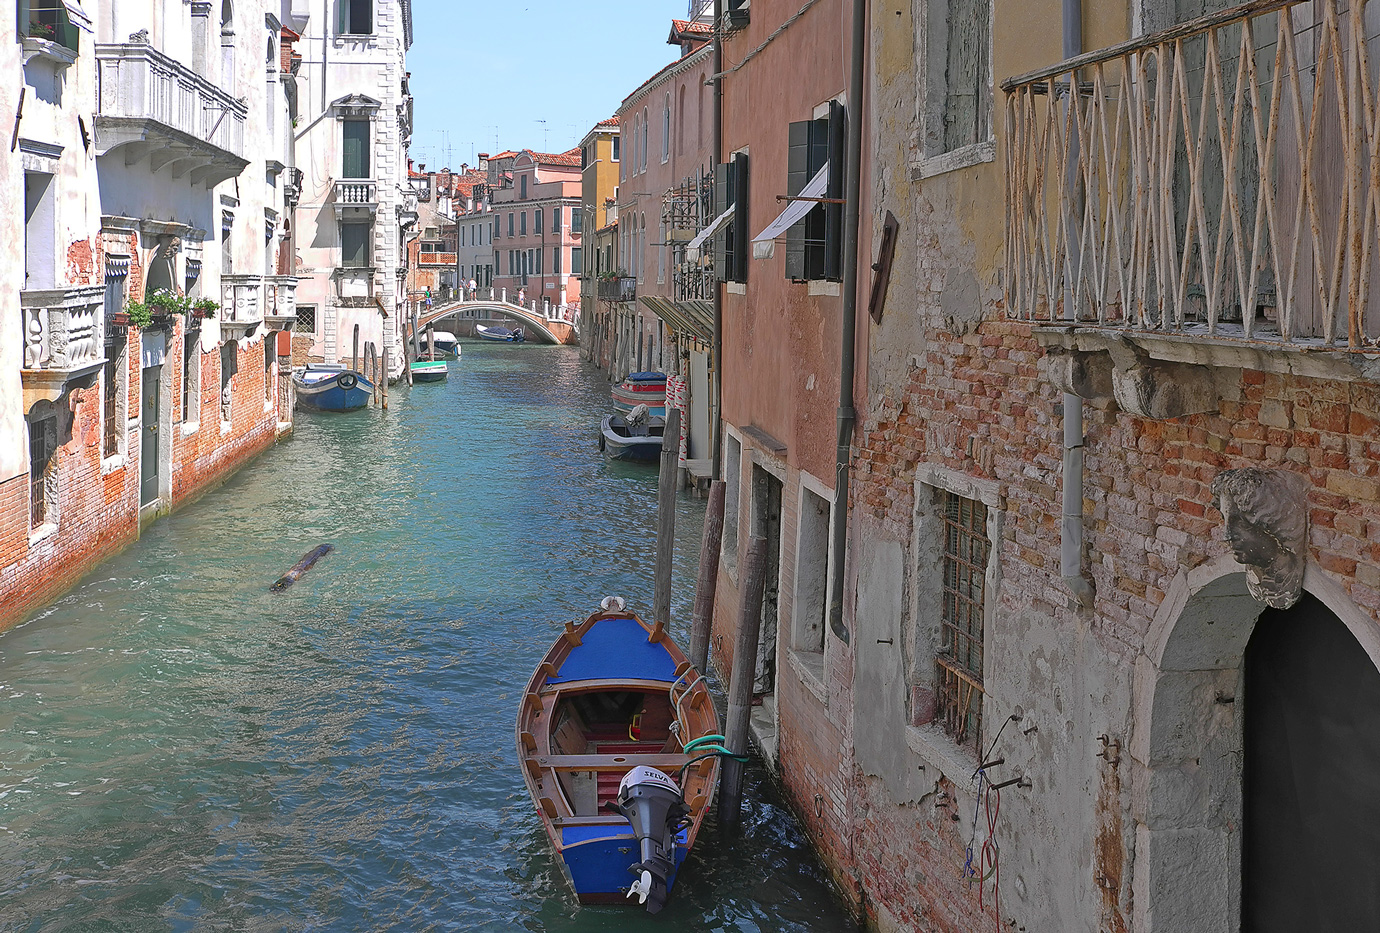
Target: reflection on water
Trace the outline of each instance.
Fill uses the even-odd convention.
[[[296,433],[205,498],[160,523],[44,614],[0,640],[0,930],[642,930],[649,922],[638,910],[578,907],[559,874],[516,767],[512,725],[522,685],[565,620],[582,618],[607,594],[626,595],[633,609],[649,609],[654,558],[655,471],[601,460],[595,446],[595,426],[606,405],[607,384],[570,349],[468,343],[447,383],[394,391],[389,412],[299,416]],[[748,820],[735,840],[708,827],[660,923],[674,929],[756,931],[852,929],[798,829],[760,773],[753,771]],[[675,619],[688,619],[704,505],[684,497],[679,504]],[[287,593],[271,594],[267,586],[313,546],[328,541],[337,547]]]

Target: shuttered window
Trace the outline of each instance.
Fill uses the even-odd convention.
[[[714,236],[715,273],[719,281],[742,283],[747,281],[748,258],[751,248],[748,209],[749,179],[749,156],[745,153],[734,154],[733,162],[717,165],[715,173],[715,187],[716,217],[733,207],[732,220]]]
[[[342,176],[346,178],[368,178],[370,169],[369,148],[369,120],[343,120],[343,155]]]
[[[991,139],[992,89],[991,84],[990,33],[992,0],[928,0],[926,33],[927,51],[925,67],[927,121],[924,144],[927,157],[953,151]]]
[[[827,163],[830,168],[825,198],[841,199],[844,173],[845,110],[837,101],[831,101],[828,117],[790,124],[788,138],[787,195],[795,197]],[[841,280],[842,204],[819,203],[802,219],[788,229],[786,237],[785,276],[795,280]]]
[[[342,260],[342,267],[351,268],[367,267],[370,263],[369,242],[371,228],[369,223],[346,222],[341,224]]]

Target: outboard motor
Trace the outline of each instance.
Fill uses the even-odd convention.
[[[638,876],[628,890],[628,897],[636,896],[651,914],[659,913],[668,898],[668,879],[674,869],[676,836],[689,812],[679,789],[669,776],[654,768],[638,766],[627,773],[620,782],[617,802],[613,807],[630,821],[639,846],[641,860],[628,869]]]

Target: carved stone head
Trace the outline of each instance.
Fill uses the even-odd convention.
[[[1239,562],[1246,566],[1248,588],[1253,596],[1273,608],[1289,608],[1300,598],[1307,556],[1307,480],[1299,474],[1287,471],[1249,468],[1221,472],[1212,482],[1211,489],[1225,521],[1225,539]]]

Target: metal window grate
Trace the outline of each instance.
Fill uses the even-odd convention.
[[[986,535],[987,511],[986,505],[945,491],[943,495],[944,539],[940,653],[936,660],[936,680],[939,719],[946,731],[961,744],[981,736],[981,700],[983,676],[983,617],[986,569],[991,545]]]
[[[30,480],[31,528],[37,529],[48,521],[49,513],[48,478],[56,448],[56,418],[46,418],[29,423],[31,471]]]
[[[105,458],[117,455],[119,451],[118,440],[117,411],[119,379],[119,368],[122,364],[114,344],[107,344],[107,361],[105,365],[103,424],[103,440],[102,451]]]

